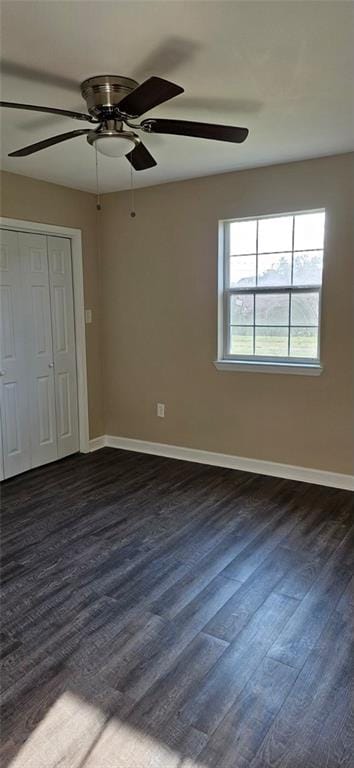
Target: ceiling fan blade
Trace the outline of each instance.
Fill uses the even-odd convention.
[[[173,35],[167,37],[151,52],[140,63],[137,69],[133,71],[132,76],[139,82],[147,77],[150,73],[168,75],[175,69],[191,60],[202,46],[200,42]]]
[[[143,143],[140,142],[131,152],[126,155],[126,157],[136,171],[145,170],[153,167],[157,165],[156,161]]]
[[[67,110],[47,107],[18,103],[12,102],[0,101],[0,107],[32,111],[53,114],[84,121],[86,122],[97,123],[98,121],[90,115],[79,112],[75,112]]]
[[[72,138],[86,134],[91,133],[91,129],[80,129],[68,132],[58,135],[52,137],[45,140],[40,141],[16,151],[9,153],[9,157],[21,157],[29,155],[46,148],[59,143],[63,142]]]
[[[21,80],[26,80],[30,82],[45,84],[51,87],[68,90],[77,93],[79,93],[80,83],[71,78],[59,75],[46,69],[42,70],[38,68],[19,63],[9,59],[2,59],[1,66],[1,70],[3,75],[15,78]]]
[[[146,132],[186,136],[209,139],[237,143],[242,143],[247,138],[249,131],[245,128],[188,121],[168,119],[148,118],[142,121],[141,126]]]
[[[126,115],[134,118],[139,117],[146,112],[160,104],[165,102],[183,92],[183,88],[162,78],[156,77],[150,77],[120,101],[118,107],[119,111]]]

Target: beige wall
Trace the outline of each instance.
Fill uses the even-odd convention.
[[[95,199],[93,195],[64,187],[32,179],[21,175],[4,172],[1,175],[1,184],[2,190],[0,214],[7,217],[77,228],[82,229],[85,306],[93,310],[93,323],[86,326],[90,436],[94,437],[103,433],[101,374],[100,327],[100,306],[99,275],[97,259],[96,218]]]
[[[102,262],[102,289],[105,433],[125,436],[346,473],[353,472],[353,263],[353,186],[354,170],[353,155],[342,155],[303,162],[268,167],[146,188],[136,192],[137,218],[129,218],[129,194],[124,192],[104,196],[101,218]],[[320,377],[217,371],[212,362],[216,357],[217,255],[218,219],[310,209],[326,207],[327,227],[323,296],[322,359],[326,370]],[[166,403],[166,419],[156,418],[156,401]]]
[[[105,195],[99,220],[100,264],[98,258],[95,200],[92,195],[18,175],[2,173],[2,216],[80,228],[83,236],[85,305],[93,310],[93,324],[86,326],[87,343],[90,437],[105,433],[162,442],[351,474],[354,460],[353,433],[354,386],[353,375],[354,271],[353,218],[354,154],[256,169],[147,188],[136,191],[137,218],[129,217],[130,196],[127,192]],[[321,377],[310,377],[237,372],[217,372],[212,363],[216,355],[216,280],[218,219],[326,207],[327,229],[323,295],[322,358],[325,368]],[[156,402],[166,403],[166,419],[156,418]]]

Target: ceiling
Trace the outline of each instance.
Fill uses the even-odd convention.
[[[258,166],[354,150],[354,3],[324,0],[287,2],[262,0],[182,2],[178,0],[111,2],[105,0],[53,1],[12,0],[2,3],[2,52],[3,62],[2,99],[86,111],[78,88],[81,80],[99,74],[120,74],[142,80],[153,74],[167,78],[183,86],[186,93],[148,114],[166,117],[224,123],[248,127],[251,135],[243,145],[235,145],[189,138],[145,135],[144,141],[159,163],[156,168],[134,174],[136,187]],[[95,154],[84,136],[25,158],[7,158],[8,152],[52,135],[85,126],[65,118],[4,109],[2,113],[2,169],[88,191],[95,191]],[[100,187],[105,192],[127,188],[130,184],[130,166],[125,159],[112,160],[99,156]]]

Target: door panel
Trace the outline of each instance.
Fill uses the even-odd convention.
[[[25,293],[26,323],[24,329],[27,348],[27,381],[29,393],[30,411],[32,467],[38,466],[54,460],[58,458],[55,403],[53,356],[47,244],[47,236],[19,232],[19,246]]]
[[[23,329],[25,325],[24,296],[18,248],[18,233],[8,230],[1,230],[0,267],[1,332],[1,346],[0,350],[1,364],[1,421],[4,476],[9,477],[31,468],[30,443],[29,405],[26,382],[26,363],[25,359],[26,347]]]
[[[71,251],[69,238],[48,237],[48,250],[50,289],[52,313],[53,347],[57,424],[58,456],[63,457],[79,450],[79,439],[76,355]]]
[[[59,408],[59,418],[58,431],[62,437],[69,437],[72,433],[71,413],[70,402],[70,378],[68,372],[63,372],[58,374],[57,378],[59,390],[58,394]]]
[[[3,395],[5,412],[6,416],[5,421],[5,435],[8,455],[11,456],[20,454],[21,450],[21,441],[19,416],[20,406],[19,387],[18,382],[13,381],[3,383]]]
[[[51,445],[55,438],[55,430],[52,417],[53,415],[51,406],[52,386],[51,378],[48,374],[47,376],[40,376],[36,378],[39,422],[39,442],[40,446]]]
[[[31,285],[32,314],[33,324],[32,330],[33,338],[33,351],[36,359],[48,356],[52,359],[52,347],[51,328],[50,321],[48,325],[48,319],[50,307],[48,285]]]
[[[53,300],[52,304],[53,320],[53,334],[54,336],[53,343],[55,354],[64,353],[68,352],[67,308],[66,305],[65,290],[64,286],[53,285],[52,292]]]
[[[14,285],[1,285],[1,298],[3,311],[2,314],[2,358],[4,362],[14,361],[16,356],[15,337],[15,325],[14,296]]]

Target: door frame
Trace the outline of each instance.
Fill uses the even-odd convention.
[[[89,428],[87,374],[85,316],[83,272],[82,241],[82,234],[80,229],[64,227],[56,225],[4,217],[0,216],[0,229],[10,229],[20,232],[25,232],[63,237],[70,239],[71,243],[74,303],[74,314],[76,349],[77,382],[78,402],[79,432],[79,447],[81,453],[89,453]]]

